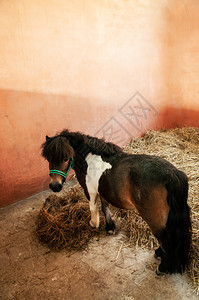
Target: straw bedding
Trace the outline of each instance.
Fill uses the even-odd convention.
[[[146,133],[143,137],[133,140],[125,147],[124,151],[128,153],[142,153],[156,155],[166,158],[178,168],[186,173],[189,179],[189,195],[188,202],[191,208],[192,218],[192,228],[193,232],[192,241],[192,246],[190,258],[190,265],[188,271],[193,281],[197,291],[199,291],[199,196],[199,128],[186,127],[184,128],[178,128],[170,130],[154,131],[152,130]],[[89,205],[80,186],[76,186],[68,190],[64,197],[59,197],[52,195],[46,199],[38,217],[36,231],[40,240],[48,245],[51,249],[59,250],[66,247],[68,249],[82,249],[94,235],[98,235],[100,231],[105,233],[105,225],[104,218],[101,213],[101,225],[99,230],[92,229],[89,224],[90,216]],[[151,249],[157,247],[157,241],[146,224],[139,215],[136,210],[129,211],[116,209],[112,208],[112,213],[118,229],[125,231],[129,239],[129,244],[133,246],[137,245]]]

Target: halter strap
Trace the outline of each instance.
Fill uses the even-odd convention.
[[[54,174],[60,175],[61,176],[65,179],[66,179],[69,172],[72,167],[73,170],[74,164],[74,160],[72,156],[72,160],[69,166],[67,171],[66,172],[66,173],[63,172],[59,170],[53,169],[54,170],[50,170],[49,175]]]

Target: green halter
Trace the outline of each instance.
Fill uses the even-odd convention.
[[[55,169],[51,170],[50,169],[49,175],[54,174],[56,174],[61,176],[65,179],[66,179],[69,172],[72,167],[73,170],[74,164],[74,160],[72,156],[72,160],[69,166],[67,171],[66,172],[66,173],[63,172],[59,170],[53,170]]]

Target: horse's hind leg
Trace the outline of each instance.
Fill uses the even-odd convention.
[[[160,245],[158,249],[155,250],[155,254],[154,256],[155,258],[160,260],[160,263],[158,268],[156,272],[157,275],[160,276],[165,275],[163,274],[167,273],[167,268],[166,261],[167,261],[166,259],[167,255],[165,251],[162,246],[162,234],[158,234],[160,235],[156,235],[156,236],[158,240]]]
[[[160,276],[164,275],[165,274],[169,272],[167,272],[166,259],[166,254],[160,247],[161,251],[161,262],[156,272],[157,275]],[[159,249],[160,248],[156,249],[159,250]]]
[[[115,224],[112,219],[111,217],[109,205],[105,199],[103,199],[100,195],[102,206],[102,210],[105,216],[106,222],[106,232],[109,234],[114,234],[115,232]]]
[[[156,269],[156,274],[159,276],[163,276],[166,272],[167,274],[166,261],[166,254],[160,245],[159,248],[155,250],[155,252],[154,257],[159,260],[161,261],[159,266],[158,267],[157,271]]]

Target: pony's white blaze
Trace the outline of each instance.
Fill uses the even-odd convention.
[[[98,228],[99,226],[99,214],[97,205],[98,191],[100,177],[101,177],[103,173],[106,169],[110,169],[112,168],[111,164],[107,163],[102,160],[101,156],[92,154],[93,153],[89,153],[86,157],[85,161],[86,160],[88,167],[87,166],[86,183],[87,188],[90,198],[90,205],[91,217],[90,226]]]

